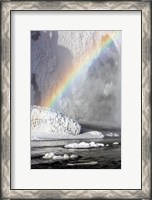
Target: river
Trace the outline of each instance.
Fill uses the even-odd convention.
[[[83,139],[74,139],[76,140],[71,139],[45,140],[31,141],[31,169],[121,169],[121,141],[120,137],[118,138],[105,138],[101,139],[97,138]],[[97,143],[104,143],[104,147],[91,148],[87,149],[68,149],[63,147],[67,144],[74,143],[86,142],[90,142],[93,141]],[[63,161],[55,161],[47,159],[43,159],[42,157],[49,152],[53,152],[57,155],[61,155],[65,154],[72,155],[72,154],[77,155],[77,158]]]

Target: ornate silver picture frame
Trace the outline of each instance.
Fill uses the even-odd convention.
[[[87,2],[85,1],[8,1],[2,0],[1,4],[1,45],[2,49],[1,58],[1,80],[2,92],[1,101],[2,105],[1,114],[1,162],[1,198],[4,199],[119,199],[151,199],[151,126],[151,61],[151,1],[100,1],[96,2],[92,1]],[[12,128],[14,120],[11,113],[13,111],[14,113],[13,105],[11,101],[11,97],[14,91],[11,87],[11,83],[13,80],[12,76],[11,59],[12,52],[11,39],[11,29],[15,28],[11,22],[11,13],[18,11],[27,11],[25,10],[32,11],[36,10],[45,12],[46,10],[53,11],[62,11],[64,10],[68,11],[72,10],[73,12],[78,10],[87,11],[91,10],[96,11],[141,11],[141,30],[139,30],[142,36],[141,41],[141,58],[142,68],[141,75],[142,73],[141,94],[141,125],[142,123],[141,132],[141,142],[142,140],[141,148],[142,152],[141,159],[142,157],[141,169],[141,189],[110,189],[80,189],[39,189],[12,189],[11,185],[12,179],[12,160],[16,159],[11,156],[13,137],[14,134]]]

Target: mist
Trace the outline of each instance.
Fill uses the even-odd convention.
[[[106,47],[104,53],[102,52],[89,63],[89,67],[82,69],[80,74],[69,85],[64,92],[60,94],[52,108],[60,111],[82,123],[91,123],[99,125],[105,124],[111,126],[113,125],[121,127],[121,34],[116,40],[113,36],[116,31],[43,31],[32,31],[31,34],[31,105],[42,105],[44,100],[54,93],[58,85],[58,82],[63,79],[65,71],[69,71],[73,64],[82,62],[85,58],[85,55],[91,51],[93,47],[104,37],[109,37],[112,41],[111,45]]]

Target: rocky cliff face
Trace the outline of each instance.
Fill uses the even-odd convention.
[[[121,49],[121,37],[116,41],[113,39],[111,47],[106,47],[106,55],[99,54],[97,58],[93,59],[89,67],[81,70],[81,73],[65,91],[60,96],[57,100],[54,109],[61,111],[67,115],[79,121],[92,122],[100,124],[101,123],[113,123],[120,126],[121,122]],[[64,75],[64,72],[70,69],[74,63],[78,63],[82,62],[86,55],[100,39],[105,36],[111,38],[112,38],[113,31],[32,31],[31,34],[31,105],[41,105],[44,99],[50,96],[56,88],[58,83]]]
[[[39,133],[45,134],[66,135],[73,134],[71,135],[76,135],[80,134],[81,126],[76,121],[69,117],[68,117],[62,113],[46,107],[33,106],[31,109],[31,125],[32,137],[34,137],[34,133],[38,134]]]

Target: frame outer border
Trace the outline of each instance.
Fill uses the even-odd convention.
[[[90,1],[86,2],[82,1],[66,1],[58,2],[60,1],[44,2],[40,1],[34,2],[28,2],[24,1],[20,2],[15,1],[13,2],[2,2],[2,16],[1,25],[2,29],[1,34],[1,44],[2,48],[1,65],[2,95],[2,120],[1,124],[2,128],[1,137],[1,143],[2,147],[1,152],[1,182],[2,198],[41,198],[68,199],[66,198],[74,199],[85,198],[89,199],[104,198],[132,198],[149,199],[151,195],[151,125],[150,116],[151,82],[151,57],[150,53],[151,43],[151,35],[150,31],[151,25],[151,16],[150,2],[132,2],[134,1],[126,2],[97,2]],[[10,190],[10,148],[10,132],[11,128],[10,117],[10,71],[10,25],[10,10],[141,10],[142,12],[142,190]]]

